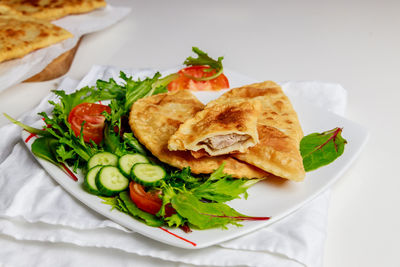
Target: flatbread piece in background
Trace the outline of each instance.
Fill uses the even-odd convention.
[[[234,154],[234,157],[264,170],[277,176],[295,181],[303,181],[305,174],[302,159],[299,149],[300,142],[303,134],[298,117],[289,99],[284,93],[279,85],[271,81],[253,84],[230,90],[217,99],[209,103],[208,106],[216,105],[237,99],[246,100],[258,99],[261,104],[261,112],[258,118],[258,134],[260,143],[248,149],[247,152]]]
[[[35,50],[57,43],[73,36],[70,32],[49,22],[33,18],[28,16],[0,15],[0,62],[11,59],[22,57]]]
[[[16,10],[24,15],[31,16],[35,18],[47,20],[55,20],[70,14],[77,14],[89,12],[95,9],[107,6],[105,0],[0,0],[0,4],[6,5]]]
[[[1,5],[1,0],[0,1],[0,15],[9,15],[13,16],[22,15],[22,13],[6,5],[2,4]]]
[[[207,174],[212,172],[225,162],[224,172],[238,178],[264,178],[272,176],[272,175],[246,163],[242,162],[227,155],[211,157],[205,157],[198,159],[194,158],[189,151],[170,151],[168,148],[168,140],[177,130],[182,123],[193,116],[204,108],[204,105],[190,92],[186,90],[181,90],[162,94],[159,94],[141,99],[137,101],[133,104],[130,112],[129,121],[130,126],[134,134],[145,147],[156,157],[161,161],[178,168],[190,167],[192,172],[198,174],[203,173]]]
[[[173,151],[180,150],[188,150],[197,152],[203,149],[211,156],[223,155],[235,152],[244,152],[250,147],[255,145],[259,142],[257,130],[257,119],[259,115],[261,106],[260,102],[256,100],[248,101],[242,101],[230,101],[218,104],[211,107],[206,106],[203,110],[197,113],[194,117],[187,120],[180,126],[178,130],[170,139],[168,143],[168,148]]]

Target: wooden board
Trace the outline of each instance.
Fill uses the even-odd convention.
[[[64,53],[55,59],[48,65],[47,64],[46,68],[39,73],[31,77],[24,81],[25,82],[39,82],[51,80],[60,77],[66,73],[68,72],[73,61],[75,55],[80,43],[81,39],[80,39],[74,48]]]

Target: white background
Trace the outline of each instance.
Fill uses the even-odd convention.
[[[333,188],[329,215],[328,234],[325,250],[324,267],[383,266],[400,266],[399,252],[400,242],[400,216],[398,207],[400,203],[399,145],[400,125],[399,114],[400,86],[398,80],[400,73],[400,1],[210,1],[146,1],[120,0],[111,2],[116,5],[132,6],[133,11],[125,20],[105,30],[84,37],[68,75],[72,78],[79,79],[85,75],[93,64],[109,64],[123,67],[164,69],[181,63],[191,52],[191,46],[197,46],[206,51],[213,57],[224,56],[224,66],[259,80],[293,81],[312,80],[340,83],[349,91],[347,117],[367,127],[371,135],[368,145],[351,169]],[[17,117],[32,108],[55,87],[57,80],[43,83],[19,84],[0,93],[0,111]],[[0,125],[7,124],[5,118],[0,116]]]

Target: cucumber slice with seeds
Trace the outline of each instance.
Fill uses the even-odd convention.
[[[101,195],[106,196],[114,196],[123,191],[128,187],[129,183],[129,179],[124,176],[117,167],[113,166],[103,166],[98,173],[95,181],[99,191]]]
[[[89,170],[94,167],[100,165],[106,166],[105,165],[117,166],[118,158],[117,156],[109,152],[101,152],[94,155],[89,159],[88,164],[88,168]]]
[[[166,171],[161,167],[160,166],[148,163],[137,163],[132,167],[131,174],[132,177],[136,182],[141,184],[145,186],[154,186],[158,185],[160,181],[164,179],[166,176]]]
[[[100,194],[100,193],[96,185],[96,181],[95,183],[96,177],[99,171],[103,166],[96,166],[90,169],[85,177],[84,184],[85,189],[89,192],[96,195]]]
[[[134,154],[126,154],[120,157],[118,161],[118,166],[121,171],[125,176],[129,177],[133,166],[134,165],[138,163],[148,163],[149,161],[146,157],[140,154],[136,153]]]

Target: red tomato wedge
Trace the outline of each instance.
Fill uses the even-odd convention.
[[[227,78],[224,74],[219,75],[218,77],[210,80],[204,81],[198,81],[194,79],[190,78],[190,76],[198,78],[210,77],[216,73],[215,70],[207,71],[203,71],[210,68],[207,66],[191,66],[185,68],[178,71],[179,77],[175,80],[170,83],[167,87],[169,91],[182,90],[186,89],[193,91],[215,91],[227,88],[229,88],[229,82]]]
[[[155,215],[160,209],[162,205],[162,201],[158,196],[156,193],[148,193],[145,191],[143,186],[139,184],[134,182],[130,182],[129,187],[130,196],[131,200],[135,203],[138,208],[151,214]]]
[[[109,113],[111,112],[110,107],[101,104],[89,103],[81,103],[73,108],[70,113],[68,117],[68,121],[71,125],[71,127],[74,132],[76,136],[79,136],[81,131],[81,124],[85,121],[82,132],[84,141],[89,143],[92,139],[97,145],[102,141],[103,137],[104,124],[105,118],[101,113],[105,111]]]
[[[129,185],[129,191],[131,200],[133,201],[138,208],[153,215],[157,214],[160,209],[162,205],[162,201],[156,192],[146,192],[143,186],[139,184],[132,181]],[[165,207],[165,216],[168,217],[175,213],[176,213],[175,209],[168,203]]]

